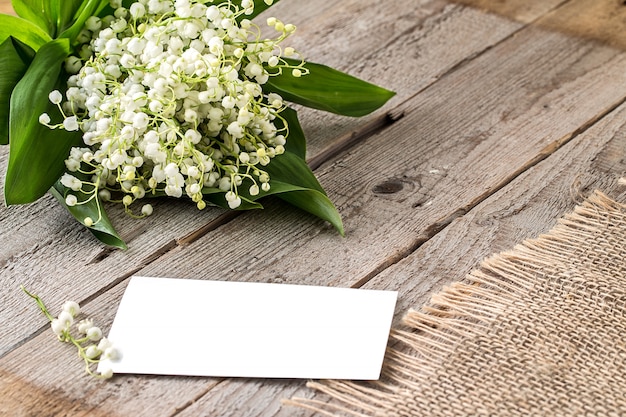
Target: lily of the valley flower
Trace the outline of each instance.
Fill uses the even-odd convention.
[[[270,190],[270,176],[263,168],[284,151],[289,128],[280,113],[285,107],[279,94],[264,94],[262,86],[272,76],[288,69],[296,78],[306,73],[303,64],[293,67],[281,58],[295,55],[293,48],[281,48],[280,43],[295,30],[295,26],[270,17],[267,22],[278,34],[272,39],[261,38],[260,29],[244,17],[254,11],[254,1],[244,1],[238,6],[229,1],[213,5],[198,0],[138,0],[128,9],[111,1],[116,8],[114,15],[103,19],[90,18],[84,30],[85,40],[90,40],[88,49],[83,48],[84,64],[69,80],[65,103],[57,90],[50,93],[50,101],[58,106],[65,118],[61,124],[51,125],[49,116],[41,114],[40,122],[54,128],[82,131],[85,147],[73,148],[66,162],[67,173],[61,179],[62,184],[74,192],[87,194],[88,198],[76,198],[73,193],[66,196],[66,202],[70,207],[98,197],[111,200],[111,192],[121,194],[120,201],[129,212],[132,203],[150,194],[177,197],[187,196],[201,209],[205,208],[204,191],[221,192],[231,210],[240,207],[243,201],[238,189],[244,185],[251,196]],[[151,215],[152,207],[144,204],[140,217]],[[76,68],[76,57],[68,58],[66,69]],[[88,218],[82,223],[91,227],[100,220]]]
[[[111,342],[107,338],[103,337],[101,329],[93,325],[93,320],[88,318],[80,321],[74,326],[79,335],[78,337],[73,335],[72,328],[75,322],[75,317],[80,314],[80,308],[79,304],[73,301],[67,301],[62,305],[62,309],[57,317],[52,316],[43,302],[40,297],[27,291],[24,287],[21,287],[26,294],[35,300],[40,309],[50,322],[51,328],[60,341],[73,344],[78,350],[78,355],[83,359],[87,373],[97,378],[105,379],[110,378],[113,374],[111,369],[107,368],[99,373],[95,373],[92,369],[92,365],[99,363],[103,359],[109,359],[113,360],[119,356],[119,354]]]

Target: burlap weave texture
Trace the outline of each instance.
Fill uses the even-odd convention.
[[[383,380],[368,384],[334,381],[309,384],[334,398],[329,403],[294,398],[295,403],[327,415],[385,416],[626,416],[626,208],[597,191],[548,233],[486,260],[464,280],[453,285],[433,297],[430,304],[417,311],[410,311],[405,318],[406,328],[393,330],[392,340],[398,341],[387,353]]]

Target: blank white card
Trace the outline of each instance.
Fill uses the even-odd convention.
[[[310,286],[137,277],[132,277],[123,297],[108,337],[121,354],[116,361],[103,361],[100,366],[109,366],[117,373],[234,377],[290,378],[373,380],[379,379],[398,292]]]

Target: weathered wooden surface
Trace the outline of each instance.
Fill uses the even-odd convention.
[[[399,94],[383,110],[365,119],[346,119],[303,110],[302,122],[310,140],[309,158],[320,166],[315,172],[338,206],[346,226],[347,238],[338,237],[328,226],[276,202],[268,202],[263,212],[249,212],[231,219],[218,209],[201,214],[179,202],[159,202],[152,218],[137,222],[117,212],[112,216],[131,246],[127,252],[104,250],[91,236],[73,223],[49,197],[28,207],[0,208],[0,235],[5,243],[0,251],[0,284],[3,290],[0,308],[0,415],[292,416],[312,413],[280,406],[280,399],[291,395],[324,397],[305,389],[302,381],[289,381],[137,376],[120,376],[108,382],[95,382],[84,376],[72,350],[56,342],[33,304],[18,291],[20,282],[34,290],[54,306],[68,298],[87,301],[84,309],[99,323],[111,323],[129,275],[137,272],[146,275],[378,288],[400,290],[396,322],[408,307],[418,306],[443,285],[462,278],[480,259],[547,230],[583,196],[596,187],[623,199],[617,180],[626,170],[626,136],[624,128],[626,89],[626,55],[620,47],[619,34],[612,41],[594,34],[593,25],[619,28],[626,17],[626,8],[618,8],[611,0],[507,1],[493,14],[484,10],[488,2],[415,1],[359,1],[334,2],[282,0],[273,13],[300,26],[292,43],[310,57],[396,90]],[[574,34],[570,20],[584,21],[584,31]],[[0,164],[6,167],[6,150],[1,150]],[[612,13],[601,13],[603,3]]]
[[[359,138],[363,129],[370,130],[369,125],[382,125],[375,120],[385,119],[385,112],[412,96],[463,60],[488,48],[520,28],[519,24],[439,1],[424,2],[420,8],[409,11],[411,18],[399,21],[395,12],[403,2],[396,0],[398,7],[382,8],[373,0],[344,2],[349,11],[360,5],[369,5],[363,17],[344,12],[330,13],[328,3],[318,0],[314,2],[283,2],[276,6],[275,14],[288,16],[300,26],[293,41],[294,46],[307,52],[311,59],[325,62],[395,90],[399,93],[387,107],[365,119],[338,118],[318,112],[302,111],[302,122],[309,138],[309,156],[315,160],[325,153],[326,158],[332,157],[332,149]],[[53,306],[66,298],[85,300],[111,284],[132,274],[162,254],[176,247],[196,231],[217,228],[223,223],[220,210],[210,210],[200,213],[191,205],[178,202],[156,203],[154,215],[144,221],[133,220],[117,211],[112,218],[131,248],[125,252],[111,252],[105,249],[85,230],[74,223],[60,207],[50,198],[27,207],[11,207],[0,212],[3,221],[2,238],[10,235],[14,245],[0,249],[0,264],[4,264],[0,277],[3,286],[16,285],[15,277],[20,277],[19,282],[32,289],[34,285],[50,289],[47,297]],[[23,307],[23,296],[15,291],[6,294],[7,309],[0,310],[0,318],[10,325],[0,330],[0,355],[29,336],[41,323],[39,319],[23,313],[15,320],[9,320],[12,309]],[[428,39],[447,53],[435,63],[431,62],[436,53],[407,55],[401,46],[406,37],[417,45]],[[391,40],[405,32],[405,37],[394,41],[391,49],[384,42],[372,49],[369,26],[374,19],[379,22],[387,21],[388,30],[378,29],[376,33],[387,33]],[[333,39],[344,49],[344,38],[350,39],[352,61],[345,60],[340,53],[334,55],[327,39]],[[410,68],[399,75],[374,65],[380,60],[387,60],[399,68]],[[6,167],[7,149],[1,149],[0,162]],[[458,45],[459,34],[466,38],[466,43]],[[315,55],[318,45],[321,50],[320,55]],[[346,16],[350,18],[351,24],[346,24]],[[361,59],[372,55],[370,60]]]

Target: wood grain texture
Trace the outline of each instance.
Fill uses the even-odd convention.
[[[477,8],[490,13],[495,13],[514,20],[529,23],[535,20],[538,15],[542,15],[550,11],[554,5],[549,3],[536,1],[516,0],[452,0],[453,2]],[[565,4],[566,1],[560,2]]]
[[[575,37],[582,37],[588,39],[593,39],[620,49],[626,49],[626,34],[622,29],[626,23],[626,5],[623,1],[605,0],[598,0],[594,1],[586,1],[584,7],[579,7],[576,2],[571,2],[563,7],[561,11],[550,20],[545,22],[545,28],[559,31]]]
[[[345,239],[294,220],[301,214],[285,212],[272,204],[264,213],[250,212],[188,246],[174,249],[142,270],[141,274],[154,275],[166,272],[175,276],[214,277],[229,279],[300,283],[316,283],[316,277],[331,285],[351,286],[403,256],[455,218],[463,214],[525,170],[554,151],[578,132],[581,127],[594,122],[620,103],[626,95],[626,56],[620,51],[530,27],[444,79],[409,102],[403,119],[336,159],[319,171],[318,175],[343,215],[347,233]],[[211,258],[211,262],[198,255],[210,247],[219,251],[229,247],[229,241],[240,242],[227,256]]]
[[[379,274],[366,284],[365,288],[401,290],[397,311],[402,312],[422,304],[442,287],[460,279],[482,259],[492,253],[510,248],[524,239],[536,236],[552,227],[558,218],[568,211],[595,187],[612,194],[621,201],[626,201],[625,189],[616,182],[626,169],[626,137],[624,133],[624,119],[626,107],[622,105],[619,109],[611,113],[595,126],[531,168],[463,216],[458,218],[408,256]],[[183,412],[182,417],[229,408],[222,393],[237,389],[237,397],[240,402],[245,390],[250,399],[250,407],[263,412],[255,415],[272,416],[309,415],[308,411],[285,408],[276,413],[272,411],[279,399],[272,397],[269,402],[258,403],[257,383],[228,380],[216,387],[208,394]],[[289,396],[294,387],[293,383],[285,383],[285,396]],[[319,399],[324,400],[324,395],[315,395]]]
[[[114,214],[136,236],[128,252],[104,252],[47,201],[28,207],[0,209],[0,232],[9,240],[9,226],[19,214],[25,216],[19,252],[7,254],[0,277],[4,289],[31,273],[29,284],[45,286],[45,297],[59,303],[64,297],[88,299],[85,310],[99,323],[110,323],[126,284],[123,277],[138,269],[142,274],[349,286],[400,290],[398,317],[407,307],[421,304],[440,286],[460,278],[485,256],[546,230],[583,195],[595,187],[621,192],[615,181],[625,171],[624,98],[626,94],[626,57],[623,52],[601,44],[532,26],[506,38],[521,27],[516,23],[456,5],[440,9],[446,31],[416,27],[393,42],[398,45],[423,42],[425,56],[437,56],[446,32],[460,33],[470,15],[476,18],[471,31],[481,30],[481,18],[500,28],[501,43],[485,32],[480,35],[489,38],[489,51],[458,66],[448,56],[433,86],[417,85],[400,108],[405,117],[324,164],[317,173],[339,206],[349,233],[344,240],[315,220],[270,201],[266,212],[245,214],[183,247],[175,243],[183,227],[193,231],[213,218],[195,224],[198,215],[173,202],[158,204],[162,214],[141,224]],[[25,343],[9,349],[0,360],[0,410],[26,415],[275,416],[306,416],[308,411],[280,407],[280,398],[293,395],[325,398],[305,389],[300,381],[121,376],[105,384],[86,380],[71,349],[54,341],[49,331],[33,336],[42,323],[30,301],[18,297],[7,306],[3,293],[2,322],[29,317],[1,335]],[[51,233],[49,240],[39,245],[34,224],[51,211],[55,219],[40,226]],[[330,143],[343,135],[323,126],[325,119],[309,119]],[[385,47],[378,54],[398,57],[409,54],[401,50]],[[407,83],[407,79],[386,71],[389,82]],[[448,46],[461,39],[449,33]],[[559,13],[544,18],[542,28]],[[330,59],[342,58],[328,51]]]
[[[398,91],[398,96],[384,109],[366,119],[350,119],[307,110],[301,111],[303,124],[309,139],[309,155],[313,158],[337,146],[356,135],[371,121],[421,90],[462,61],[489,48],[518,29],[519,24],[441,1],[422,1],[406,16],[398,17],[400,7],[383,6],[372,0],[342,2],[341,8],[321,0],[311,1],[287,1],[279,3],[274,11],[277,16],[289,16],[300,26],[292,42],[299,49],[309,51],[312,59],[325,62]],[[40,293],[52,305],[60,305],[66,297],[83,302],[127,277],[178,245],[178,241],[200,230],[220,227],[224,210],[213,209],[200,213],[191,205],[181,201],[159,201],[155,203],[155,214],[147,219],[138,221],[125,216],[119,208],[112,208],[110,216],[131,248],[126,252],[106,249],[49,197],[28,206],[0,208],[0,237],[13,243],[0,249],[0,285],[11,290],[3,293],[0,319],[8,325],[0,328],[0,356],[28,339],[43,323],[33,307],[18,290],[20,284]],[[390,44],[375,44],[366,36],[372,32],[367,24],[376,20],[382,28],[375,33],[390,39]],[[400,75],[378,65],[387,62],[401,62],[406,70]],[[7,147],[0,150],[0,165],[4,171],[7,159]],[[424,50],[429,52],[410,54],[398,46],[408,44],[411,50]],[[292,221],[303,221],[301,214],[280,206],[292,214]],[[305,217],[306,223],[317,229],[321,224]],[[345,39],[349,39],[351,53],[345,56]],[[322,231],[332,239],[337,237],[322,226]],[[264,227],[268,240],[273,232]],[[459,35],[468,41],[459,45]],[[19,317],[13,319],[14,311],[20,311]],[[439,58],[437,50],[445,51]]]
[[[9,14],[14,14],[13,8],[12,8],[10,0],[0,0],[0,13]]]
[[[626,202],[626,189],[618,184],[618,179],[626,170],[626,142],[625,127],[626,106],[622,106],[596,125],[520,176],[501,190],[452,223],[407,257],[380,273],[364,286],[366,288],[400,290],[396,324],[408,308],[421,306],[444,286],[459,280],[484,258],[495,252],[511,249],[515,244],[548,231],[563,214],[569,211],[596,187],[622,202]],[[312,415],[307,411],[285,407],[274,413],[280,396],[273,389],[270,396],[259,395],[258,390],[265,391],[264,385],[256,381],[228,380],[218,386],[183,412],[180,416],[209,415],[217,410],[230,409],[226,393],[236,392],[235,396],[240,402],[244,394],[248,396],[248,407],[261,413],[247,415],[270,416]],[[289,397],[299,382],[284,382],[284,397]],[[324,401],[326,396],[305,391],[306,395]],[[222,415],[234,416],[238,414],[228,412]]]
[[[622,105],[598,123],[547,158],[526,171],[505,187],[458,219],[453,222],[412,254],[373,278],[363,287],[382,289],[399,288],[404,295],[400,295],[399,312],[424,304],[429,296],[436,293],[441,286],[461,279],[480,261],[493,253],[509,250],[525,239],[536,237],[552,228],[560,217],[569,212],[596,188],[622,202],[626,202],[626,187],[619,184],[619,180],[626,170],[626,105]]]

